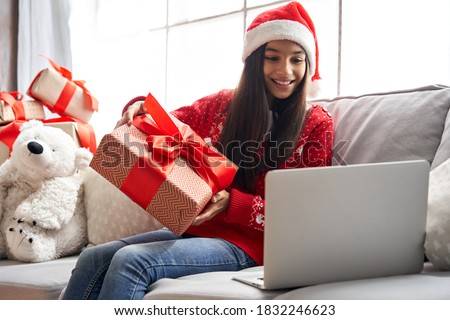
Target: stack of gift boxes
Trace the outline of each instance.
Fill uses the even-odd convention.
[[[88,122],[98,107],[97,101],[86,88],[83,81],[72,80],[71,71],[61,67],[49,59],[52,67],[41,71],[33,81],[27,93],[34,101],[23,100],[20,94],[3,92],[0,101],[0,113],[2,121],[0,129],[0,164],[8,157],[13,143],[22,123],[30,119],[40,119],[47,125],[58,126],[68,133],[94,154],[91,165],[94,170],[109,181],[111,188],[118,189],[165,226],[178,235],[184,232],[208,203],[213,194],[227,188],[233,181],[237,168],[234,164],[202,139],[188,126],[167,113],[150,93],[144,103],[148,113],[135,118],[132,126],[124,125],[105,135],[97,147],[94,133]],[[59,115],[57,119],[45,119],[43,107]]]
[[[84,86],[84,81],[73,80],[70,70],[60,66],[49,59],[52,68],[48,68],[39,72],[28,89],[27,94],[35,100],[25,100],[23,94],[18,92],[0,92],[0,165],[8,158],[12,150],[12,146],[19,132],[21,125],[26,121],[33,119],[40,120],[46,125],[58,127],[73,137],[78,144],[94,153],[96,149],[96,143],[95,134],[92,126],[88,123],[93,113],[98,110],[98,102]],[[44,108],[48,109],[59,116],[55,118],[47,119]]]

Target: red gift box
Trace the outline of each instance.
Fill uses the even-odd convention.
[[[17,92],[0,92],[0,124],[5,124],[17,120],[26,120],[35,119],[40,120],[45,119],[45,114],[43,106],[41,102],[30,100],[23,100],[23,95]]]
[[[98,172],[130,198],[154,217],[166,227],[178,235],[182,234],[192,223],[197,215],[201,212],[214,194],[226,188],[232,183],[237,167],[231,161],[211,147],[188,126],[165,112],[153,96],[149,95],[144,104],[150,114],[136,117],[131,126],[124,125],[103,137],[91,162],[91,167]]]
[[[39,72],[28,89],[27,94],[37,100],[42,102],[46,106],[53,112],[62,116],[66,115],[77,119],[87,123],[91,119],[93,112],[98,111],[98,102],[94,96],[89,92],[85,86],[85,82],[80,80],[73,80],[71,71],[63,67],[48,59],[54,69],[48,68]]]

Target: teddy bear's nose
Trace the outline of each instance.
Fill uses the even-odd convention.
[[[40,154],[42,153],[44,149],[41,144],[38,143],[34,141],[28,143],[27,147],[30,152],[34,154]]]

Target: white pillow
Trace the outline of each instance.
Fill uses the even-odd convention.
[[[427,223],[425,245],[426,255],[436,268],[446,270],[450,270],[450,158],[430,172],[428,203]]]
[[[85,191],[85,202],[87,214],[88,233],[89,245],[95,245],[118,239],[132,235],[162,228],[162,225],[153,217],[93,169],[89,167],[85,173],[84,185]]]

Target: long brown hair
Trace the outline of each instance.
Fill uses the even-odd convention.
[[[306,112],[306,101],[308,66],[307,64],[304,78],[291,96],[286,99],[274,99],[271,103],[268,99],[263,70],[266,44],[254,51],[246,60],[241,78],[229,106],[227,118],[218,141],[218,149],[231,160],[238,165],[239,169],[235,177],[235,182],[253,194],[257,175],[267,169],[277,167],[291,155],[295,146],[302,128]],[[264,141],[264,154],[259,153]],[[268,128],[271,121],[270,116],[273,120],[272,128]]]

